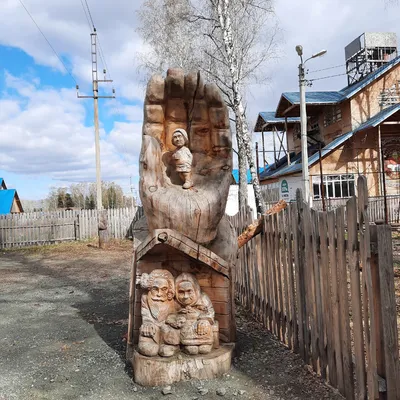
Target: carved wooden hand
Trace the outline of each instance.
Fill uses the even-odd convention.
[[[199,74],[189,74],[185,76],[181,69],[169,69],[165,79],[160,76],[153,76],[148,84],[145,101],[142,146],[140,158],[140,194],[150,231],[161,228],[174,229],[198,243],[207,244],[215,238],[218,225],[224,213],[231,180],[232,160],[231,136],[228,112],[219,90],[215,84],[204,84]],[[182,186],[182,179],[176,171],[172,157],[175,147],[172,143],[172,135],[176,129],[185,129],[189,137],[189,148],[193,156],[191,173],[194,186],[186,190]]]

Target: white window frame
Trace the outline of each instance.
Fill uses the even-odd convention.
[[[356,187],[356,180],[354,174],[336,174],[332,175],[323,175],[324,189],[324,196],[326,199],[333,198],[347,198],[351,197],[355,195]],[[321,199],[321,191],[320,176],[313,176],[312,182],[313,184],[313,198],[316,200]]]

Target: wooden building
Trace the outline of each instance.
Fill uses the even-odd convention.
[[[24,212],[22,205],[16,190],[14,189],[8,189],[3,178],[0,178],[0,215],[14,213],[19,213]]]
[[[353,73],[350,85],[338,91],[330,91],[306,92],[306,105],[308,121],[308,157],[310,177],[310,192],[314,199],[321,199],[321,176],[323,180],[326,198],[344,198],[354,194],[358,175],[366,175],[370,196],[396,195],[400,195],[400,60],[391,42],[390,50],[377,46],[377,56],[359,76],[357,81]],[[277,188],[280,192],[280,198],[293,199],[296,189],[301,186],[302,163],[300,127],[300,96],[298,92],[287,92],[282,94],[275,113],[259,113],[254,132],[272,131],[274,135],[278,132],[285,133],[285,141],[286,153],[269,166],[260,175],[261,184]],[[376,34],[378,38],[381,42],[386,38]]]

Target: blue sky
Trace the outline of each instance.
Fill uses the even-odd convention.
[[[44,199],[52,186],[62,186],[81,181],[95,181],[93,113],[92,100],[76,99],[75,81],[68,75],[20,4],[19,0],[1,0],[0,5],[0,173],[10,188],[16,188],[22,199]],[[304,0],[281,0],[276,2],[276,13],[282,31],[281,58],[265,67],[265,74],[271,78],[267,86],[255,85],[249,87],[247,97],[249,122],[253,125],[259,111],[275,110],[281,91],[297,91],[297,56],[294,50],[295,44],[302,44],[307,55],[324,48],[328,50],[327,56],[312,61],[311,70],[344,64],[344,47],[364,31],[394,31],[400,36],[398,20],[400,9],[397,3],[386,5],[384,0],[322,0],[315,2]],[[103,180],[115,180],[128,193],[130,175],[136,185],[138,177],[138,157],[141,141],[142,103],[144,91],[137,69],[138,53],[146,48],[135,31],[137,20],[135,10],[143,1],[119,0],[88,0],[117,94],[117,100],[100,100],[102,174]],[[23,0],[26,6],[74,76],[82,93],[91,93],[90,42],[89,29],[79,1],[57,2],[49,0]],[[346,83],[345,76],[317,81],[311,90],[333,90],[342,88]],[[312,76],[318,77],[345,72],[344,66]],[[111,86],[106,85],[106,92],[111,93]]]

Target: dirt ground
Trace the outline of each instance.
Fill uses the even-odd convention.
[[[131,242],[115,243],[109,250],[101,250],[87,243],[77,243],[0,253],[0,372],[0,400],[73,399],[159,399],[164,397],[171,400],[220,399],[216,389],[226,389],[226,399],[316,400],[327,399],[343,399],[338,393],[324,384],[317,376],[311,374],[298,357],[290,352],[254,321],[246,317],[243,309],[237,313],[238,341],[232,371],[218,380],[186,382],[173,385],[169,395],[163,395],[160,388],[143,388],[132,382],[132,372],[125,364],[125,336],[127,329],[128,297],[128,284],[131,256]]]

